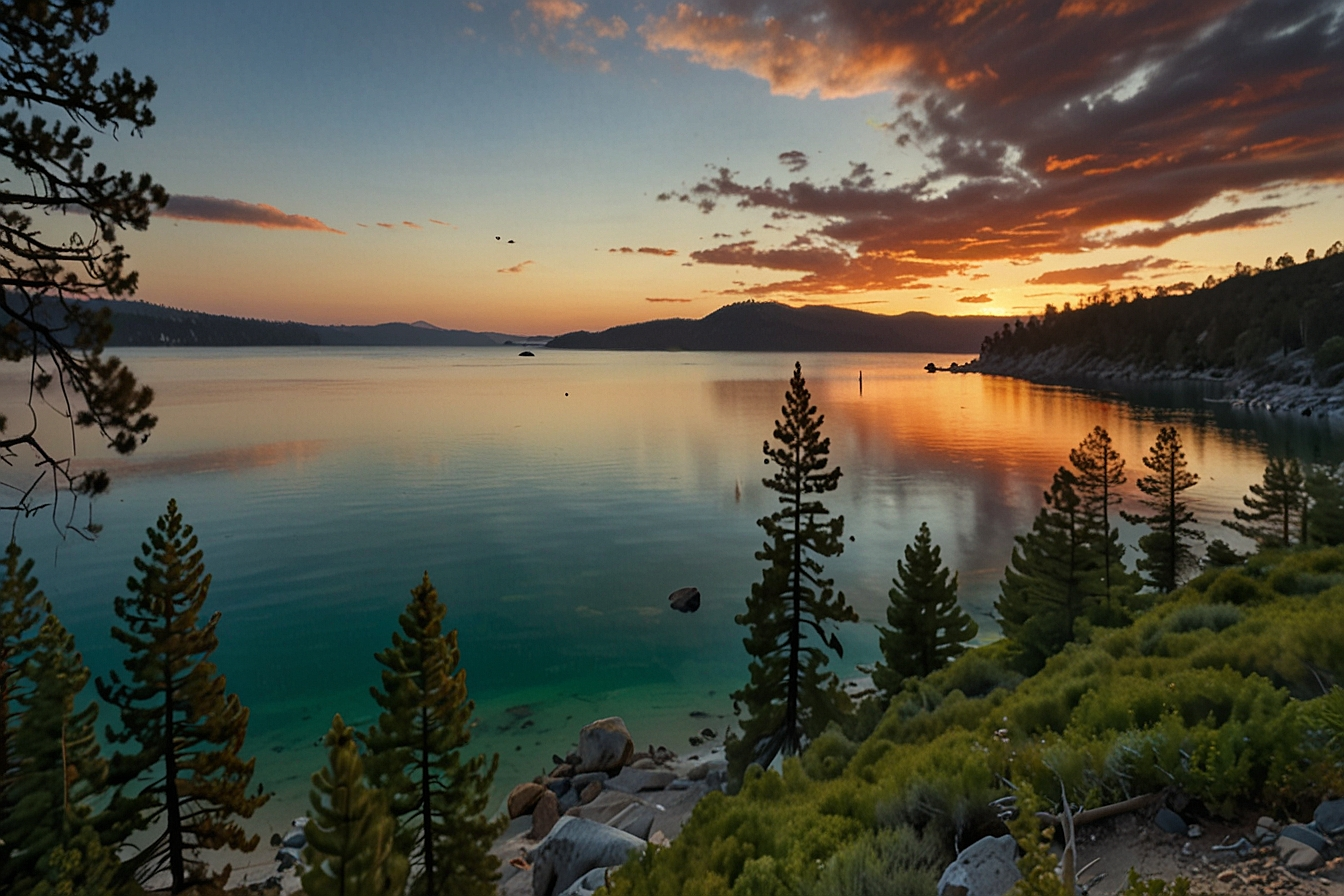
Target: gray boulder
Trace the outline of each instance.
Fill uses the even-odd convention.
[[[579,737],[579,750],[580,764],[576,770],[580,773],[599,771],[614,772],[629,763],[634,752],[633,740],[623,720],[618,717],[610,717],[592,722],[581,729]]]
[[[648,839],[657,811],[652,807],[644,804],[636,803],[628,806],[607,822],[609,826],[645,840]]]
[[[1154,820],[1158,828],[1167,833],[1183,836],[1188,835],[1188,825],[1177,813],[1164,807],[1158,810]]]
[[[1017,867],[1017,845],[1011,834],[998,837],[985,837],[965,849],[945,871],[939,881],[937,889],[939,896],[1002,896],[1022,878]]]
[[[594,868],[576,881],[559,896],[591,896],[598,889],[606,884],[607,874],[615,868]]]
[[[550,832],[530,853],[533,869],[532,896],[557,896],[594,869],[621,865],[634,853],[642,854],[647,846],[646,841],[627,833],[584,818],[566,816],[559,819]]]
[[[658,790],[666,788],[677,777],[674,772],[661,769],[639,769],[632,766],[621,769],[618,775],[604,783],[604,789],[627,793],[635,793],[647,790]]]
[[[1314,820],[1316,827],[1326,834],[1332,836],[1337,836],[1344,833],[1344,799],[1336,799],[1323,802],[1315,809]]]
[[[594,782],[601,783],[605,782],[610,776],[605,772],[598,771],[574,775],[570,780],[573,788],[581,793],[589,784]]]
[[[1326,842],[1324,837],[1309,826],[1298,824],[1291,824],[1284,827],[1281,832],[1280,840],[1287,838],[1303,844],[1319,852],[1325,850]]]
[[[1292,870],[1303,871],[1309,871],[1321,866],[1323,859],[1319,851],[1308,845],[1285,835],[1280,837],[1275,844],[1276,851],[1284,865]]]

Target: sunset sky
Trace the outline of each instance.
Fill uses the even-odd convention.
[[[423,319],[441,326],[541,335],[670,316],[700,316],[740,298],[852,305],[879,312],[1024,314],[1101,289],[1193,282],[1289,252],[1298,260],[1344,237],[1344,5],[1338,0],[1064,0],[869,2],[858,0],[696,0],[686,4],[511,0],[383,3],[123,0],[112,11],[111,31],[92,45],[106,71],[124,66],[157,80],[156,124],[141,137],[102,138],[96,155],[114,165],[151,173],[174,197],[146,232],[126,235],[144,300],[212,312],[333,324]]]

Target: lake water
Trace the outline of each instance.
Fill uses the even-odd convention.
[[[623,715],[639,745],[662,744],[686,753],[688,736],[707,725],[722,733],[748,662],[734,618],[759,573],[757,519],[773,510],[775,495],[762,487],[762,441],[771,434],[795,355],[539,351],[524,359],[513,349],[289,349],[127,350],[121,356],[157,393],[154,437],[128,461],[113,460],[114,489],[94,507],[104,531],[95,543],[56,539],[40,518],[19,523],[19,541],[36,560],[39,579],[97,675],[123,658],[107,633],[145,530],[174,496],[199,536],[213,580],[208,606],[223,613],[217,663],[251,712],[247,750],[258,757],[257,779],[278,793],[264,812],[263,836],[305,810],[309,775],[325,761],[316,744],[336,711],[364,726],[374,718],[368,688],[379,680],[373,653],[386,645],[410,590],[428,570],[456,628],[480,722],[471,749],[501,754],[497,793],[537,773],[595,717]],[[1016,534],[1028,529],[1052,473],[1094,424],[1108,427],[1134,479],[1160,425],[1180,426],[1199,485],[1188,494],[1202,523],[1233,543],[1242,543],[1216,525],[1260,475],[1269,451],[1338,463],[1344,441],[1331,421],[1237,411],[1195,390],[1151,389],[1128,402],[1113,396],[980,376],[928,375],[921,367],[937,356],[828,354],[799,356],[843,477],[826,504],[846,519],[846,551],[826,566],[864,621],[840,633],[846,649],[841,675],[877,658],[877,634],[898,555],[924,520],[960,578],[962,602],[993,638],[992,604]],[[704,606],[693,616],[670,611],[666,595],[687,584],[701,589]],[[9,370],[2,386],[11,394],[19,382]]]

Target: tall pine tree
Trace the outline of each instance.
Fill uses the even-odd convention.
[[[1126,572],[1123,565],[1124,545],[1120,542],[1118,532],[1111,524],[1110,511],[1123,500],[1118,488],[1127,481],[1124,461],[1115,450],[1108,432],[1098,424],[1068,456],[1076,471],[1075,489],[1081,501],[1084,513],[1090,517],[1089,524],[1096,533],[1096,547],[1102,557],[1103,604],[1108,621],[1119,621],[1118,607],[1122,607],[1137,589],[1136,578]]]
[[[886,613],[890,629],[879,627],[882,659],[874,668],[873,679],[876,687],[888,695],[896,693],[906,678],[927,676],[962,654],[978,632],[978,624],[959,607],[957,599],[958,577],[942,564],[940,547],[933,544],[927,523],[922,523],[914,543],[905,547],[903,564],[899,559]]]
[[[387,794],[404,835],[405,853],[419,856],[419,872],[412,880],[411,893],[417,896],[494,896],[498,861],[488,850],[504,824],[485,819],[491,787],[499,759],[497,754],[488,762],[482,754],[464,760],[460,751],[469,741],[474,703],[467,698],[466,671],[458,668],[457,630],[444,631],[445,608],[426,572],[399,620],[402,632],[392,634],[392,646],[375,655],[382,666],[382,689],[370,689],[382,711],[377,724],[363,738],[369,751],[365,763],[370,783]]]
[[[329,750],[329,766],[312,775],[311,803],[314,811],[305,829],[306,844],[304,858],[310,869],[302,876],[303,890],[310,896],[401,896],[408,874],[408,861],[396,844],[396,825],[384,791],[366,786],[364,765],[354,732],[337,713],[323,743]]]
[[[1061,466],[1053,477],[1050,490],[1044,494],[1045,504],[1033,523],[1032,532],[1017,537],[1010,564],[1000,585],[1001,593],[995,605],[1004,634],[1019,648],[1023,668],[1034,673],[1046,660],[1076,638],[1076,625],[1099,602],[1104,585],[1101,558],[1096,549],[1098,538],[1076,490],[1077,478]]]
[[[1153,511],[1147,515],[1122,512],[1122,516],[1132,524],[1146,524],[1151,531],[1139,539],[1139,548],[1145,554],[1136,564],[1141,572],[1146,573],[1145,581],[1159,591],[1166,593],[1174,590],[1185,573],[1197,564],[1197,556],[1189,543],[1194,540],[1203,540],[1203,534],[1189,525],[1197,520],[1182,498],[1182,493],[1197,484],[1199,476],[1189,471],[1179,434],[1174,427],[1163,427],[1143,463],[1152,473],[1136,480],[1136,486],[1147,497],[1140,500]]]
[[[829,659],[823,647],[842,655],[843,649],[836,635],[825,630],[826,623],[858,622],[857,614],[833,588],[833,580],[822,578],[823,566],[817,558],[841,554],[844,517],[828,519],[829,511],[818,497],[837,488],[840,468],[827,470],[830,439],[820,435],[824,418],[813,404],[798,363],[773,433],[778,445],[764,441],[765,462],[779,468],[763,485],[779,494],[780,510],[757,521],[768,538],[755,558],[769,563],[747,601],[746,612],[735,617],[738,624],[750,627],[744,644],[751,658],[749,683],[733,695],[736,712],[746,711],[742,736],[728,743],[730,769],[736,779],[752,761],[768,766],[777,755],[797,755],[805,740],[817,736],[831,720],[839,721],[848,702],[834,673],[823,670]]]
[[[38,627],[50,607],[43,593],[37,589],[37,579],[30,575],[33,565],[32,559],[23,561],[21,549],[12,541],[7,547],[4,562],[4,577],[0,584],[0,811],[8,811],[8,793],[18,776],[17,759],[13,745],[22,713],[22,700],[32,688],[32,681],[25,674],[25,664],[37,644]],[[12,847],[0,837],[0,869],[4,868],[6,856]]]
[[[1339,469],[1322,466],[1313,466],[1305,482],[1309,503],[1307,514],[1307,532],[1311,543],[1330,546],[1344,544],[1344,483]]]
[[[117,880],[120,864],[113,852],[100,842],[91,805],[106,789],[108,768],[100,753],[95,730],[98,705],[92,702],[79,711],[75,709],[76,698],[91,677],[70,635],[54,615],[48,614],[26,668],[34,684],[13,742],[19,772],[0,809],[0,836],[12,851],[0,871],[0,890],[17,893],[39,892],[43,887],[67,886],[68,892],[119,893],[134,889]]]
[[[100,698],[120,711],[121,729],[107,728],[107,739],[115,744],[137,744],[139,750],[112,756],[110,781],[119,788],[115,806],[131,816],[137,827],[162,829],[149,845],[128,861],[141,883],[166,869],[171,877],[170,892],[179,893],[207,870],[190,858],[193,853],[226,847],[243,852],[254,850],[260,838],[248,835],[235,818],[249,818],[269,797],[260,791],[247,795],[256,759],[241,759],[249,713],[235,694],[226,694],[226,682],[210,659],[218,645],[219,612],[201,621],[210,582],[193,529],[185,524],[174,500],[169,502],[134,562],[141,576],[128,578],[129,597],[117,597],[113,608],[127,628],[113,627],[111,635],[131,652],[124,662],[126,681],[115,671],[96,682]]]
[[[1308,523],[1307,486],[1300,463],[1295,459],[1271,458],[1264,472],[1262,483],[1249,485],[1249,494],[1243,497],[1244,508],[1233,508],[1234,520],[1225,520],[1222,524],[1255,541],[1260,548],[1275,548],[1290,547],[1295,539],[1300,543],[1305,541]]]

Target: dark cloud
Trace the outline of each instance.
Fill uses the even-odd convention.
[[[234,199],[220,199],[216,197],[173,195],[167,206],[155,213],[162,217],[227,224],[253,226],[265,229],[282,229],[315,231],[341,234],[345,232],[333,228],[319,220],[308,216],[286,213],[270,205],[249,203]]]
[[[899,110],[886,127],[895,143],[921,150],[929,163],[922,177],[894,186],[876,183],[873,171],[861,164],[836,182],[749,183],[722,167],[692,186],[666,195],[710,212],[723,203],[813,221],[812,232],[847,259],[795,287],[819,292],[900,286],[908,264],[961,265],[998,260],[1021,261],[1104,246],[1157,247],[1181,236],[1266,225],[1291,210],[1255,197],[1297,186],[1339,182],[1344,171],[1344,7],[1336,0],[1022,0],[1010,4],[965,0],[871,3],[860,0],[703,0],[651,18],[640,29],[648,48],[686,52],[694,61],[765,77],[776,93],[848,96],[889,90]],[[1254,207],[1222,212],[1217,201],[1249,198]],[[761,267],[778,267],[772,250],[752,249]],[[875,276],[852,278],[862,268]]]
[[[646,246],[637,249],[627,246],[608,249],[609,253],[632,254],[644,254],[667,257],[675,256],[678,250]]]
[[[644,300],[651,303],[690,303],[694,299],[686,298],[647,297]]]
[[[786,151],[778,155],[779,162],[792,173],[798,172],[807,167],[809,160],[806,154],[797,150]]]
[[[1146,257],[1122,262],[1085,267],[1048,271],[1034,278],[1028,279],[1026,283],[1042,285],[1083,284],[1102,284],[1127,277],[1144,270],[1156,270],[1169,268],[1178,263],[1174,259],[1156,259],[1152,256]]]
[[[980,294],[978,295],[961,297],[956,300],[960,303],[973,304],[980,304],[989,303],[993,301],[992,297],[986,294]]]

